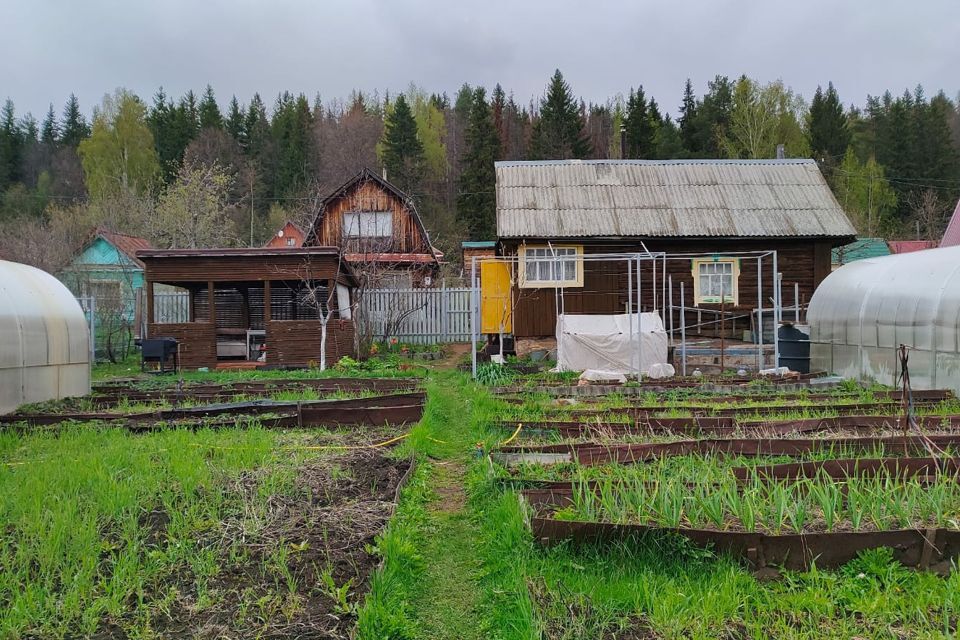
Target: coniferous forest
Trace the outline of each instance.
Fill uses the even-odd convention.
[[[787,157],[817,159],[838,200],[863,236],[938,239],[960,194],[960,104],[942,91],[930,95],[922,88],[876,96],[844,96],[830,82],[804,97],[783,83],[717,76],[703,88],[681,83],[677,96],[649,96],[639,82],[602,102],[584,101],[557,71],[546,83],[541,99],[523,103],[499,85],[489,90],[464,84],[455,94],[429,93],[413,85],[401,94],[357,92],[347,98],[328,101],[285,92],[275,97],[219,98],[212,87],[172,97],[160,89],[148,98],[119,88],[96,105],[80,105],[74,95],[59,109],[53,104],[42,118],[18,112],[12,98],[0,110],[0,256],[56,271],[63,266],[93,227],[100,225],[146,237],[158,247],[260,245],[288,219],[306,225],[323,196],[364,167],[386,172],[388,179],[413,197],[435,244],[455,261],[460,240],[495,238],[494,161],[587,158],[681,159],[686,158],[773,158],[779,144]]]

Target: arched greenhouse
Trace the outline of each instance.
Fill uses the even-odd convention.
[[[910,347],[909,370],[912,387],[920,389],[949,388],[960,393],[960,246],[859,260],[839,268],[821,283],[811,299],[807,316],[811,334],[811,367],[815,370],[825,370],[848,377],[894,385],[899,369],[897,349],[901,343]]]
[[[87,394],[90,390],[90,355],[88,327],[83,310],[69,290],[53,276],[39,269],[22,264],[0,260],[0,413],[9,412],[24,404]]]

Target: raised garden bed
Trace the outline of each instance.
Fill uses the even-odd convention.
[[[376,425],[400,425],[419,421],[427,399],[424,391],[361,398],[292,402],[260,400],[155,411],[123,413],[41,413],[0,416],[0,426],[19,426],[34,427],[55,425],[67,422],[85,422],[92,421],[116,423],[140,430],[151,426],[160,427],[167,423],[191,423],[199,425],[210,425],[209,418],[221,418],[231,416],[270,416],[270,426],[293,427]]]

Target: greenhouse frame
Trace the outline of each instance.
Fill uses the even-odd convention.
[[[876,381],[885,384],[896,384],[900,369],[898,351],[900,344],[909,347],[908,367],[912,386],[918,389],[947,388],[960,392],[960,247],[950,247],[860,260],[837,269],[821,283],[810,302],[807,317],[810,328],[812,369],[829,371],[845,377]]]
[[[9,412],[24,404],[84,395],[90,393],[90,354],[88,324],[81,306],[64,284],[48,273],[27,265],[0,260],[0,414]]]

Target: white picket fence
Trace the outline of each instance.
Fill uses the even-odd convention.
[[[404,343],[427,344],[454,342],[470,342],[470,288],[435,288],[396,288],[367,290],[362,293],[357,311],[358,329],[362,335],[370,335],[376,340],[395,338]],[[165,293],[155,293],[154,302],[154,311],[157,322],[166,323],[187,322],[189,317],[189,294],[185,292]]]
[[[359,303],[358,314],[359,331],[377,340],[395,337],[401,342],[420,344],[429,344],[455,342],[469,342],[471,333],[470,318],[471,289],[467,288],[439,288],[376,289],[364,291]]]

